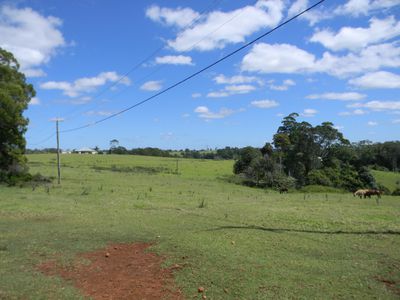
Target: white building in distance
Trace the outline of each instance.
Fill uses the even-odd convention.
[[[90,148],[85,147],[77,150],[75,150],[72,152],[79,154],[97,154],[99,153],[95,150]]]

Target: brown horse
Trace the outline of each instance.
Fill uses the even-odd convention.
[[[382,191],[375,189],[371,189],[367,190],[364,194],[364,198],[369,197],[367,198],[371,198],[372,195],[377,195],[378,198],[381,198],[382,192]]]

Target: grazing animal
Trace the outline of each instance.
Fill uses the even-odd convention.
[[[371,198],[372,195],[377,195],[378,198],[382,198],[381,197],[382,192],[380,190],[374,189],[371,189],[367,190],[364,194],[364,198],[369,197],[367,198]]]
[[[354,197],[358,196],[360,199],[364,196],[365,199],[365,194],[366,194],[368,190],[366,189],[360,189],[356,191],[353,194]]]
[[[288,193],[288,188],[282,187],[284,188],[279,188],[279,190],[280,194],[284,193]]]

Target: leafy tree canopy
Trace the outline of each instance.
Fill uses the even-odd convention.
[[[281,125],[273,137],[273,144],[267,143],[260,149],[249,147],[243,148],[234,166],[234,173],[244,175],[248,183],[253,185],[286,188],[295,182],[298,187],[306,185],[322,185],[342,188],[350,190],[361,187],[377,188],[375,181],[368,168],[362,167],[379,160],[382,164],[396,166],[398,165],[399,148],[400,142],[389,142],[380,148],[380,144],[374,144],[362,142],[355,146],[351,144],[330,122],[325,122],[314,127],[307,122],[297,122],[298,113],[293,113],[283,118]],[[377,156],[377,150],[371,147],[376,147],[380,149]]]
[[[4,49],[0,48],[0,181],[5,181],[11,176],[26,173],[26,160],[24,156],[26,143],[24,135],[27,129],[28,119],[23,116],[23,112],[27,109],[28,103],[35,94],[34,87],[30,84],[26,83],[26,79],[23,73],[19,72],[19,64],[12,54]]]

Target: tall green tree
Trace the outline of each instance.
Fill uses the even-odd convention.
[[[281,125],[278,129],[277,133],[274,135],[273,142],[279,153],[279,163],[283,165],[288,175],[295,177],[300,185],[304,185],[306,176],[315,166],[318,162],[318,146],[315,141],[314,134],[314,128],[308,122],[299,122],[295,119],[299,116],[297,113],[292,113],[284,118]]]
[[[0,48],[0,180],[6,180],[7,177],[20,174],[26,172],[26,159],[24,156],[26,144],[24,133],[27,131],[28,119],[23,116],[23,112],[27,109],[28,104],[31,98],[35,96],[35,91],[32,85],[27,83],[24,74],[19,71],[19,64],[12,53]]]

